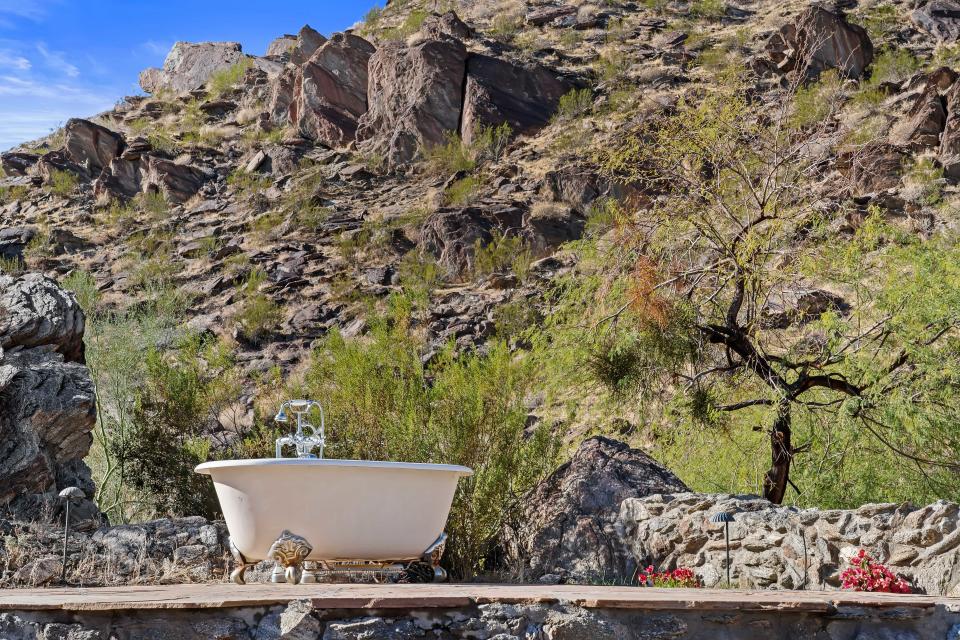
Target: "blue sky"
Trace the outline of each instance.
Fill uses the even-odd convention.
[[[0,150],[5,150],[21,142],[40,137],[69,118],[89,116],[111,107],[120,97],[140,93],[136,78],[143,67],[160,66],[174,41],[239,41],[247,53],[263,54],[270,40],[284,33],[296,33],[304,23],[326,34],[349,27],[363,16],[375,0],[255,0],[214,1],[205,0],[0,0]]]

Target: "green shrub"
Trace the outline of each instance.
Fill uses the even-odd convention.
[[[248,57],[244,57],[243,59],[227,68],[219,70],[211,74],[207,82],[208,93],[212,97],[220,97],[232,90],[237,83],[241,80],[244,74],[252,65],[252,59]]]
[[[464,206],[470,204],[477,197],[480,185],[480,179],[474,176],[468,176],[456,181],[448,187],[444,193],[444,200],[450,204],[458,206]]]
[[[474,161],[479,164],[497,161],[502,157],[508,146],[513,134],[512,128],[506,121],[497,126],[481,127],[474,134],[469,151]]]
[[[593,103],[593,92],[588,88],[581,89],[573,89],[560,98],[555,116],[556,119],[570,119],[579,117],[586,114],[592,109]]]
[[[68,197],[74,193],[79,184],[79,180],[77,176],[69,171],[57,170],[52,170],[47,187],[50,192],[64,198]]]
[[[475,475],[460,480],[446,529],[450,537],[443,562],[456,578],[468,578],[484,570],[489,547],[506,520],[512,518],[521,496],[555,466],[556,444],[546,427],[525,435],[527,411],[523,402],[533,378],[529,363],[515,358],[503,344],[492,344],[486,355],[468,354],[457,358],[447,350],[428,367],[422,363],[420,345],[409,333],[409,304],[394,300],[392,317],[373,319],[368,337],[350,341],[335,333],[326,338],[314,354],[305,382],[306,394],[323,400],[327,417],[328,456],[342,458],[459,464],[471,467]]]
[[[254,344],[259,344],[277,327],[282,318],[282,308],[268,296],[260,291],[260,287],[266,279],[266,274],[261,268],[255,268],[250,273],[243,287],[240,309],[234,317],[240,331],[246,340]]]
[[[10,202],[22,200],[29,195],[29,188],[24,185],[11,185],[9,186],[0,186],[0,204],[5,204]]]
[[[397,27],[382,30],[380,34],[381,38],[388,40],[402,41],[419,30],[428,15],[427,11],[419,10],[412,10],[407,16],[402,24]]]
[[[498,13],[492,20],[489,32],[495,39],[508,43],[512,41],[523,25],[523,17],[515,13]]]
[[[134,200],[134,206],[154,221],[166,219],[169,213],[169,206],[165,198],[161,192],[157,191],[150,191],[138,195]]]
[[[17,257],[9,257],[0,256],[0,274],[16,276],[24,272],[25,268],[24,262]]]
[[[71,291],[76,295],[79,305],[88,315],[96,311],[97,305],[100,299],[100,293],[95,278],[88,272],[79,269],[74,271],[62,281],[62,286],[67,290]]]
[[[462,171],[468,172],[474,169],[476,165],[469,148],[456,133],[446,132],[446,143],[428,147],[424,152],[425,164],[429,173],[439,176],[448,175]]]
[[[724,2],[721,0],[694,0],[690,6],[690,15],[694,17],[708,19],[718,19],[724,17],[726,11]]]
[[[515,235],[506,235],[495,229],[490,243],[482,244],[478,239],[474,245],[473,271],[475,277],[486,275],[492,273],[501,273],[511,271],[523,281],[529,271],[532,260],[532,255],[528,245],[522,237]]]

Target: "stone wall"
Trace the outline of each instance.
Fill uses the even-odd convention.
[[[725,583],[725,549],[722,525],[709,523],[711,516],[721,511],[734,512],[735,522],[730,524],[731,570],[733,585],[747,588],[816,589],[839,588],[839,574],[861,547],[912,583],[916,590],[931,594],[960,595],[960,532],[957,528],[960,505],[942,501],[918,508],[908,504],[867,504],[855,510],[805,510],[777,506],[758,497],[683,493],[624,499],[615,526],[624,550],[617,572],[621,577],[633,576],[637,566],[652,564],[659,569],[689,567],[709,586]]]
[[[960,615],[944,605],[888,608],[847,606],[827,607],[821,611],[801,610],[789,607],[747,610],[698,606],[668,610],[656,609],[589,608],[565,604],[515,604],[494,602],[473,607],[375,610],[316,609],[308,599],[282,605],[208,609],[147,609],[106,612],[14,611],[0,612],[0,637],[9,640],[138,640],[152,637],[167,640],[219,639],[286,640],[462,639],[497,640],[847,640],[956,640],[960,635]]]

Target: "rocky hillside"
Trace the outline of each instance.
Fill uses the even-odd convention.
[[[325,36],[308,27],[276,39],[263,56],[246,54],[237,43],[176,43],[162,67],[141,73],[142,96],[127,97],[108,113],[70,121],[52,135],[2,154],[0,253],[4,273],[40,272],[76,291],[88,313],[87,358],[97,381],[104,438],[90,464],[104,477],[121,456],[124,420],[168,424],[184,461],[224,452],[255,455],[270,438],[270,416],[280,395],[347,388],[325,356],[361,359],[353,345],[415,344],[414,359],[369,366],[365,375],[404,381],[419,366],[412,389],[428,388],[457,355],[504,353],[503,363],[526,363],[524,383],[487,396],[511,398],[504,412],[530,442],[542,431],[564,445],[595,431],[618,435],[654,453],[695,489],[763,491],[770,499],[846,505],[871,499],[955,497],[951,395],[956,389],[956,182],[960,177],[959,7],[946,0],[809,2],[690,0],[424,3],[392,1],[349,32]],[[342,431],[369,448],[345,454],[426,456],[418,439],[390,442],[345,424]],[[183,398],[177,371],[203,378],[203,421],[171,411],[158,397]],[[343,403],[355,425],[389,411],[367,397],[366,414]],[[487,406],[446,395],[429,406]],[[202,496],[188,506],[165,504],[151,512],[206,508]],[[64,361],[83,363],[83,351],[74,344]],[[103,509],[124,501],[116,487],[115,500],[97,495]],[[543,455],[533,467],[540,474],[554,459]],[[868,463],[858,466],[849,452],[866,452]]]

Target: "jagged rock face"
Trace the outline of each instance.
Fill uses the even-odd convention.
[[[813,6],[801,13],[796,20],[783,26],[780,31],[772,36],[766,46],[768,53],[780,72],[802,71],[810,79],[829,69],[836,69],[848,77],[860,78],[873,59],[873,45],[865,29],[847,22],[843,15],[831,12],[819,6]]]
[[[103,168],[110,166],[111,162],[123,151],[124,142],[122,136],[102,126],[86,120],[74,118],[68,121],[64,128],[65,134],[65,149],[71,160],[85,167],[94,175],[98,174]]]
[[[338,33],[322,45],[299,71],[294,82],[294,97],[290,112],[290,120],[306,138],[334,147],[345,145],[354,140],[359,119],[367,111],[368,62],[375,49],[369,42],[355,35]]]
[[[960,3],[955,0],[928,0],[912,12],[910,16],[912,21],[919,27],[929,33],[941,42],[954,43],[960,38]]]
[[[91,432],[95,422],[95,392],[89,371],[83,364],[83,337],[84,316],[72,294],[64,291],[52,280],[39,274],[27,274],[19,277],[0,276],[0,503],[13,502],[14,509],[24,509],[37,516],[39,494],[48,494],[69,486],[78,486],[91,497],[94,489],[89,470],[83,462],[92,442]],[[95,516],[97,510],[87,503],[83,510]]]
[[[624,550],[614,526],[625,499],[687,490],[686,486],[671,472],[644,453],[615,440],[598,436],[584,441],[571,458],[538,486],[523,500],[524,510],[519,520],[523,525],[508,528],[506,535],[506,550],[512,564],[519,563],[528,574],[527,578],[538,578],[546,574],[562,574],[598,578],[619,576]]]
[[[442,14],[431,14],[426,17],[423,22],[420,29],[420,33],[424,34],[428,39],[443,39],[446,35],[456,39],[463,40],[473,37],[474,34],[472,29],[460,19],[454,11],[449,11]]]
[[[23,176],[38,162],[39,158],[36,154],[19,152],[7,152],[0,155],[0,168],[7,176]]]
[[[471,55],[467,63],[467,73],[460,133],[465,143],[471,143],[475,134],[483,127],[494,127],[507,122],[515,134],[526,134],[539,129],[546,125],[555,111],[561,97],[573,88],[573,84],[561,78],[555,73],[539,65],[520,66],[504,60],[485,55]]]
[[[324,36],[306,24],[299,32],[296,38],[296,42],[290,52],[290,62],[297,66],[301,66],[307,62],[314,54],[327,40]]]
[[[162,69],[148,69],[140,74],[140,85],[148,94],[163,90],[169,90],[179,94],[202,88],[213,73],[230,67],[244,59],[241,44],[234,42],[207,42],[199,43],[177,42],[168,54]]]
[[[946,102],[941,93],[952,85],[957,76],[955,72],[945,67],[930,74],[923,91],[908,114],[906,121],[896,128],[891,137],[916,149],[935,148],[939,146],[941,133],[945,130],[947,115]]]
[[[687,567],[694,569],[708,587],[726,581],[723,526],[710,523],[711,516],[720,511],[733,512],[735,521],[730,524],[732,584],[745,588],[819,589],[839,587],[839,574],[861,547],[929,594],[956,595],[960,590],[960,533],[957,529],[960,505],[942,501],[920,508],[907,504],[868,504],[854,510],[804,510],[774,505],[758,497],[684,493],[625,500],[621,506],[617,525],[632,561],[620,569],[628,574],[633,566],[651,564],[659,568]]]
[[[166,200],[172,203],[180,203],[184,202],[196,194],[207,180],[211,177],[199,168],[185,164],[181,164],[167,159],[154,156],[147,156],[141,163],[143,173],[141,179],[144,190],[158,189],[164,196]]]
[[[369,60],[368,111],[360,120],[357,136],[358,147],[362,152],[382,157],[390,169],[414,159],[422,148],[444,143],[447,132],[457,131],[460,119],[467,52],[462,42],[450,39],[425,41],[411,46],[389,43],[378,49]]]
[[[275,39],[268,45],[265,56],[270,57],[274,57],[288,59],[291,51],[297,45],[297,35],[285,34]]]
[[[29,273],[17,278],[0,275],[0,348],[10,351],[16,347],[30,348],[43,346],[56,351],[69,361],[83,362],[83,337],[85,317],[74,296],[63,290],[51,279],[37,273]]]

